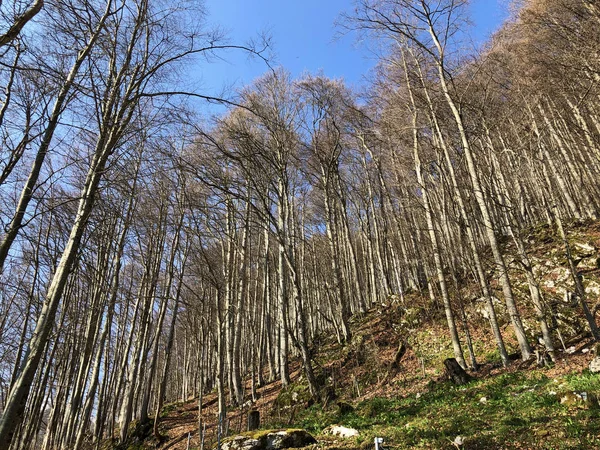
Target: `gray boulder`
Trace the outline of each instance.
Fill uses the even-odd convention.
[[[260,441],[246,436],[234,436],[236,437],[229,438],[222,443],[221,448],[223,450],[253,450],[261,448],[260,445]]]
[[[308,446],[317,442],[314,437],[304,430],[296,429],[288,430],[265,430],[229,438],[225,439],[221,446],[222,450],[275,450],[291,448],[299,448]]]

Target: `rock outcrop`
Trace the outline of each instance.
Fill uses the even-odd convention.
[[[290,429],[288,430],[271,430],[245,434],[225,439],[221,446],[222,450],[274,450],[305,447],[309,445],[318,443],[314,437],[304,430],[298,429]]]

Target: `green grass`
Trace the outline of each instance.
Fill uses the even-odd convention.
[[[600,408],[585,406],[567,406],[560,403],[561,395],[568,392],[584,391],[591,395],[600,395],[600,377],[587,372],[554,380],[547,377],[542,369],[528,372],[507,373],[483,380],[476,380],[463,387],[457,387],[449,383],[438,384],[418,397],[375,398],[357,404],[355,411],[341,416],[336,409],[325,410],[318,405],[305,409],[296,416],[293,425],[304,428],[317,435],[330,424],[341,424],[358,429],[361,436],[347,443],[347,448],[368,448],[376,435],[384,437],[388,448],[455,448],[451,442],[459,435],[465,438],[465,449],[515,448],[558,449],[600,448]]]

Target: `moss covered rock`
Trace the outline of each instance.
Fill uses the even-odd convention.
[[[298,448],[305,447],[309,445],[316,444],[315,438],[306,431],[301,429],[286,429],[282,430],[262,430],[228,438],[221,445],[222,450],[274,450],[290,448]]]

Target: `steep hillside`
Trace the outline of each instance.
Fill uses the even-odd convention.
[[[596,352],[579,303],[573,298],[574,282],[569,272],[564,245],[550,228],[544,226],[531,230],[527,238],[528,251],[551,315],[558,350],[555,363],[549,363],[541,345],[537,347],[537,359],[519,361],[518,347],[499,302],[498,307],[513,362],[507,369],[502,367],[480,301],[464,294],[465,316],[479,367],[469,372],[475,380],[465,386],[457,387],[445,377],[443,360],[453,355],[442,310],[430,307],[429,299],[415,294],[391,298],[361,316],[354,316],[351,321],[353,338],[350,344],[341,347],[333,334],[325,335],[313,343],[314,361],[322,389],[321,402],[311,400],[298,359],[292,366],[292,384],[282,391],[279,380],[258,388],[256,400],[249,398],[244,407],[228,411],[229,435],[245,431],[249,410],[259,410],[262,428],[305,428],[319,438],[318,448],[372,448],[374,436],[383,436],[388,448],[597,448],[600,443],[600,411],[597,397],[600,393],[600,375],[589,373],[588,366]],[[160,429],[166,440],[159,442],[153,438],[142,441],[132,439],[130,448],[186,449],[200,447],[197,398],[165,406]],[[600,222],[576,223],[569,230],[569,243],[592,308],[599,301],[600,285],[598,261],[600,244]],[[510,266],[527,330],[536,330],[534,312],[525,302],[527,286],[518,259],[513,257]],[[204,448],[212,448],[216,441],[216,396],[214,392],[206,395],[203,402]],[[328,434],[328,427],[334,423],[358,429],[358,437],[344,439]],[[476,288],[466,284],[462,290],[467,293]],[[510,255],[512,245],[507,241],[504,246]],[[249,380],[245,392],[252,392]]]

